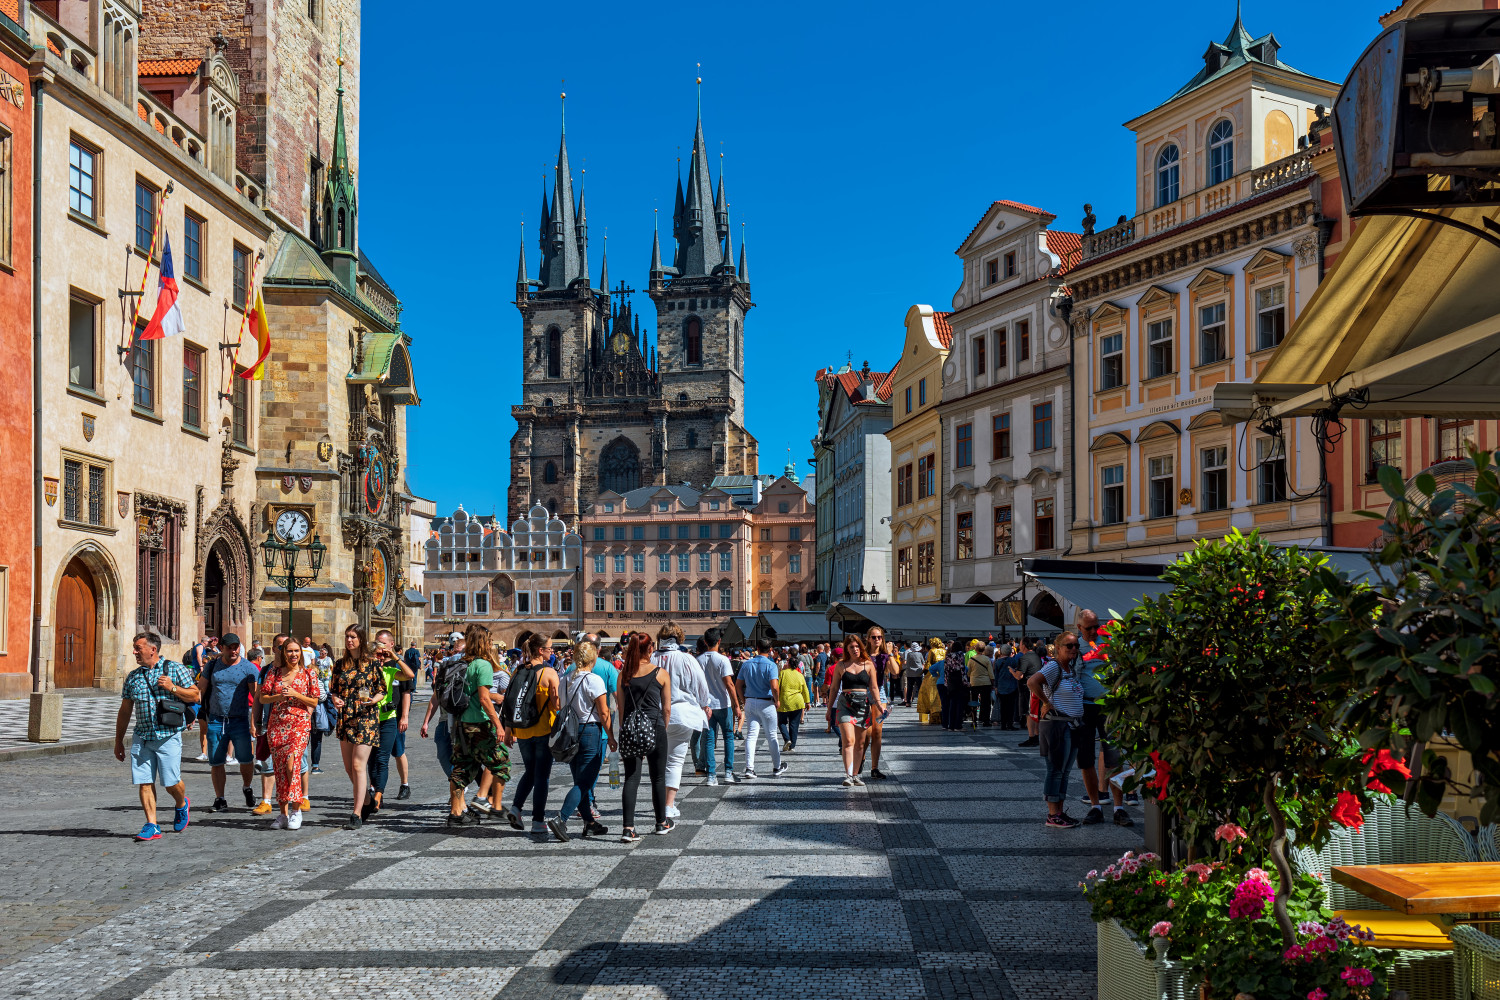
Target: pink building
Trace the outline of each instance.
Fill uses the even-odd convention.
[[[603,491],[581,517],[580,530],[583,540],[584,629],[616,637],[626,630],[656,631],[665,620],[677,621],[688,634],[696,635],[751,607],[750,566],[752,512],[738,505],[731,494],[719,488],[699,489],[685,485],[645,487],[623,494]]]

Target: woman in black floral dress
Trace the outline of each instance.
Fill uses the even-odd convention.
[[[353,787],[353,808],[348,827],[356,830],[363,824],[362,807],[367,800],[368,763],[372,748],[379,745],[378,705],[384,700],[386,689],[384,676],[371,658],[364,630],[352,624],[345,632],[345,653],[334,666],[331,683],[331,700],[340,713],[337,728],[343,763]]]

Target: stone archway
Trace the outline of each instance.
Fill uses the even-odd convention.
[[[48,619],[53,641],[42,643],[44,690],[58,688],[60,679],[77,686],[118,688],[127,669],[123,658],[128,646],[120,633],[120,613],[123,597],[118,570],[109,552],[91,540],[80,543],[59,560],[52,580]],[[59,661],[59,650],[68,642],[75,644],[72,654],[75,663],[86,662],[91,678],[59,677],[59,671],[68,669]],[[66,616],[76,613],[81,603],[93,622],[65,622],[70,631],[66,637],[59,634],[59,611]],[[77,648],[79,642],[87,643],[87,648]],[[60,602],[71,607],[59,608]]]
[[[193,582],[194,609],[197,616],[194,637],[208,633],[212,624],[214,633],[249,632],[253,611],[253,579],[254,565],[248,533],[234,508],[225,499],[198,529]],[[211,567],[217,576],[212,594],[209,577]],[[210,599],[215,603],[212,610],[207,606]]]
[[[603,449],[599,458],[598,485],[600,492],[610,491],[623,495],[641,486],[640,452],[637,446],[627,438],[622,436],[616,438]]]

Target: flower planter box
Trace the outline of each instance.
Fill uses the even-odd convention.
[[[1177,962],[1159,960],[1116,920],[1112,918],[1097,924],[1097,976],[1099,1000],[1197,1000],[1199,989]]]

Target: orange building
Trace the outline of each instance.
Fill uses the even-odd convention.
[[[757,612],[777,610],[799,611],[804,609],[807,594],[815,588],[815,512],[812,500],[796,479],[794,467],[788,466],[785,474],[765,488],[760,500],[751,510],[752,539],[751,550],[751,607]]]
[[[21,26],[18,0],[0,0],[0,349],[8,360],[0,379],[0,465],[0,494],[10,498],[11,515],[0,524],[0,673],[0,698],[20,697],[35,688],[29,669],[32,637],[33,517],[40,505],[35,492],[41,487],[34,479],[33,422],[32,194],[33,108],[27,68],[32,52],[27,33]]]

